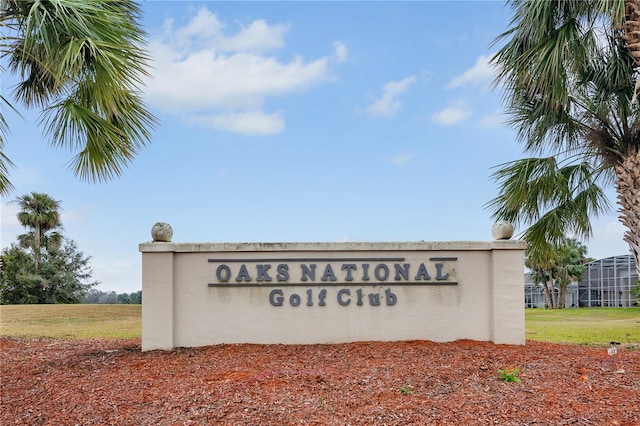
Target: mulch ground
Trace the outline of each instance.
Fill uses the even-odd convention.
[[[546,344],[530,341],[524,346],[497,345],[485,342],[461,341],[446,344],[423,341],[383,343],[375,342],[329,345],[223,345],[141,353],[139,340],[102,341],[0,338],[1,360],[1,399],[0,424],[41,425],[386,425],[566,425],[640,425],[640,351],[620,348],[616,355],[608,355],[607,349],[573,345]],[[519,367],[521,382],[508,383],[500,379],[498,370]]]

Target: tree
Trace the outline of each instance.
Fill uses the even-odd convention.
[[[587,239],[591,233],[589,218],[602,212],[609,206],[602,190],[612,184],[616,189],[619,218],[626,228],[624,236],[640,272],[640,107],[636,99],[640,78],[640,0],[542,1],[510,0],[514,15],[509,29],[498,37],[494,43],[505,42],[493,59],[498,71],[496,83],[504,86],[504,98],[511,125],[516,129],[518,140],[525,143],[525,151],[542,156],[538,158],[527,158],[502,165],[494,176],[501,185],[500,194],[489,203],[496,218],[533,225],[527,229],[525,240],[542,252],[561,243],[565,234]]]
[[[118,294],[114,291],[106,292],[95,289],[90,289],[81,303],[92,304],[141,304],[142,300],[142,292],[140,291],[129,294],[125,293]]]
[[[17,217],[22,226],[31,230],[29,233],[18,236],[21,247],[30,247],[34,255],[35,271],[39,271],[40,256],[42,247],[54,247],[59,245],[61,240],[61,234],[57,232],[49,232],[61,228],[60,216],[59,211],[60,203],[46,194],[32,192],[31,194],[25,195],[17,198],[13,201],[19,205],[21,210],[17,215]]]
[[[40,293],[42,286],[33,278],[35,275],[35,269],[32,257],[24,249],[13,244],[8,248],[4,249],[1,256],[2,262],[2,269],[0,275],[0,304],[33,304],[38,303]]]
[[[83,299],[86,292],[97,283],[89,283],[92,271],[88,264],[90,258],[78,251],[75,242],[62,236],[58,231],[62,230],[59,211],[61,203],[46,194],[33,192],[13,200],[22,208],[17,215],[19,221],[30,232],[18,236],[18,245],[12,244],[10,248],[3,250],[2,261],[1,302],[22,304],[33,303],[78,303]]]
[[[131,293],[130,296],[130,303],[133,304],[141,304],[142,302],[142,292],[140,289],[139,291]]]
[[[90,288],[98,284],[97,282],[89,282],[93,272],[88,265],[90,259],[77,250],[75,242],[64,237],[60,246],[43,252],[40,267],[36,272],[34,255],[19,245],[13,244],[2,252],[2,272],[0,276],[0,304],[42,304],[65,303],[78,303],[83,299]]]
[[[89,304],[109,304],[116,303],[111,300],[116,297],[115,292],[105,292],[95,289],[91,289],[85,297],[82,303]]]
[[[543,253],[533,245],[527,246],[525,264],[531,271],[531,278],[533,282],[542,286],[544,292],[546,305],[553,309],[564,308],[564,292],[569,284],[580,281],[583,277],[588,260],[586,256],[587,247],[575,239],[564,239],[564,241],[554,247],[548,247],[548,251]]]
[[[84,180],[101,181],[120,175],[123,169],[148,142],[156,119],[147,109],[139,92],[143,76],[148,75],[147,68],[148,57],[143,49],[145,35],[139,23],[140,10],[133,0],[108,1],[98,0],[3,0],[0,4],[0,20],[3,30],[0,40],[0,54],[7,62],[7,68],[21,79],[14,91],[15,100],[27,107],[37,107],[42,109],[41,122],[54,147],[68,149],[77,152],[69,164],[75,174]],[[4,116],[0,112],[0,194],[8,194],[12,187],[7,176],[12,163],[2,152],[8,127]],[[0,96],[0,102],[15,109],[7,98]]]
[[[555,157],[526,158],[502,166],[492,176],[501,184],[500,194],[487,205],[495,211],[494,215],[502,219],[517,223],[527,223],[531,224],[523,233],[523,238],[529,243],[527,250],[530,256],[536,258],[539,263],[549,256],[553,257],[556,249],[566,241],[566,235],[569,234],[585,238],[591,234],[590,216],[597,215],[610,207],[610,203],[597,181],[599,173],[587,162],[561,165]]]
[[[125,293],[120,293],[122,294],[118,294],[117,297],[118,304],[129,304],[131,303],[129,294]]]
[[[637,305],[640,300],[640,280],[637,280],[635,284],[636,285],[632,287],[630,291],[632,295],[632,296],[636,298],[634,305]]]

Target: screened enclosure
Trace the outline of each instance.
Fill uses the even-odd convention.
[[[578,298],[579,306],[592,307],[624,307],[637,306],[637,299],[632,295],[631,290],[635,286],[638,279],[638,275],[635,267],[635,263],[631,255],[623,255],[597,260],[589,263],[585,272],[584,279],[578,283]]]
[[[631,288],[635,287],[638,276],[632,255],[623,255],[598,260],[588,263],[583,280],[578,283],[572,283],[564,290],[564,307],[630,307],[638,305],[637,300],[631,292]],[[546,304],[542,287],[532,282],[529,274],[525,274],[525,308],[545,308]]]

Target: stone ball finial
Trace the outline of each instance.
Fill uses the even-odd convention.
[[[510,223],[506,221],[499,221],[494,224],[492,228],[492,235],[495,240],[506,240],[510,239],[513,235],[514,231],[514,226]]]
[[[153,225],[151,232],[152,237],[154,242],[170,242],[172,238],[173,232],[172,228],[169,224],[162,222],[158,222]]]

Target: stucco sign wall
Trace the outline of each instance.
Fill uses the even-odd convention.
[[[512,344],[525,344],[523,259],[525,243],[517,241],[468,242],[365,243],[178,243],[157,242],[140,244],[143,261],[142,349],[146,350],[230,343],[267,343],[300,344],[366,341],[422,340],[447,341],[470,339]]]

